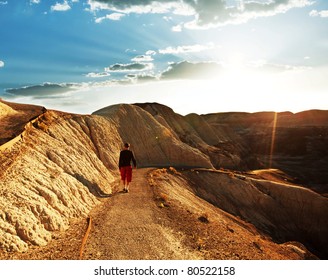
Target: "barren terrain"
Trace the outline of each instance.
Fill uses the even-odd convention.
[[[117,191],[110,197],[100,199],[101,203],[90,212],[91,222],[91,230],[88,235],[82,253],[82,259],[224,259],[294,259],[315,258],[298,242],[277,245],[261,234],[251,225],[222,211],[199,198],[190,190],[181,185],[178,178],[168,184],[164,183],[172,173],[168,170],[139,169],[134,172],[134,180],[129,193],[123,193],[117,185]],[[48,245],[40,247],[36,246],[32,247],[26,253],[4,253],[0,254],[1,259],[79,259],[82,247],[82,241],[87,231],[87,225],[85,219],[78,219],[73,222],[71,228],[64,232],[54,234],[54,238]]]
[[[171,109],[159,104],[115,105],[104,108],[91,115],[77,115],[49,110],[37,106],[0,102],[0,165],[0,259],[245,259],[307,259],[326,258],[328,254],[328,225],[326,215],[328,208],[326,176],[315,168],[318,162],[325,163],[327,159],[326,153],[316,160],[327,140],[325,121],[327,117],[324,111],[294,116],[289,114],[281,124],[275,157],[271,157],[272,163],[283,168],[263,168],[263,158],[270,156],[264,153],[265,147],[272,142],[270,131],[262,129],[272,122],[272,114],[247,115],[246,121],[237,114],[200,116],[195,114],[184,117],[174,113]],[[138,163],[130,193],[121,193],[117,163],[121,145],[126,141],[130,142]],[[303,172],[304,168],[310,173],[323,175],[321,179],[307,180],[294,176]],[[297,137],[289,137],[296,131],[301,131],[303,136],[295,149],[282,147],[294,144],[285,142],[289,138],[297,144]],[[256,135],[261,135],[261,140],[255,143]],[[297,125],[300,130],[287,127]]]

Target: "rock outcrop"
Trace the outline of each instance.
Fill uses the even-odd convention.
[[[51,232],[66,229],[69,225],[70,219],[84,217],[89,213],[90,209],[98,203],[97,197],[103,193],[111,193],[114,180],[114,172],[110,172],[101,159],[102,155],[107,165],[112,166],[114,159],[98,152],[97,141],[93,142],[91,138],[95,135],[92,130],[98,125],[102,127],[101,120],[98,124],[96,118],[75,116],[49,111],[39,117],[36,122],[25,127],[24,136],[21,140],[1,153],[0,192],[0,248],[11,251],[23,251],[28,249],[28,244],[41,245],[46,245],[51,238]],[[88,130],[88,124],[94,128]]]

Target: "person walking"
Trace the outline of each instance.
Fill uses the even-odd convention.
[[[133,164],[134,168],[136,168],[137,164],[136,165],[136,160],[133,153],[130,149],[130,144],[125,142],[123,150],[120,152],[119,161],[119,168],[122,182],[124,187],[123,191],[125,192],[129,192],[129,185],[132,180],[132,168],[131,161]]]

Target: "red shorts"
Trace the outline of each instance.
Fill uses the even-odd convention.
[[[131,182],[132,178],[132,167],[130,166],[124,166],[126,167],[121,167],[120,170],[121,180],[129,182]]]

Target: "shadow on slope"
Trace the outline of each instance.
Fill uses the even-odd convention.
[[[107,107],[93,113],[95,115],[101,116],[113,124],[124,142],[129,142],[137,158],[138,166],[178,166],[201,167],[213,168],[213,167],[207,155],[203,153],[199,150],[181,141],[174,132],[174,131],[157,120],[151,114],[139,107],[134,105],[121,104]]]
[[[217,207],[198,196],[193,186],[197,182],[191,182],[189,175],[190,171],[177,172],[174,168],[164,169],[165,168],[152,171],[149,176],[149,182],[153,189],[154,193],[154,198],[158,206],[166,216],[166,222],[182,236],[182,242],[193,250],[198,250],[204,259],[263,259],[267,260],[282,259],[318,259],[312,254],[301,244],[295,241],[278,244],[273,241],[266,235],[262,233],[250,223],[232,214],[230,214],[221,207]]]
[[[183,174],[196,194],[220,208],[253,224],[259,229],[270,236],[275,240],[279,242],[296,241],[300,242],[315,254],[324,259],[328,259],[328,226],[326,213],[328,213],[328,199],[308,189],[295,185],[289,183],[260,179],[255,176],[240,175],[232,172],[228,172],[205,170],[196,170],[192,171],[185,171]]]

